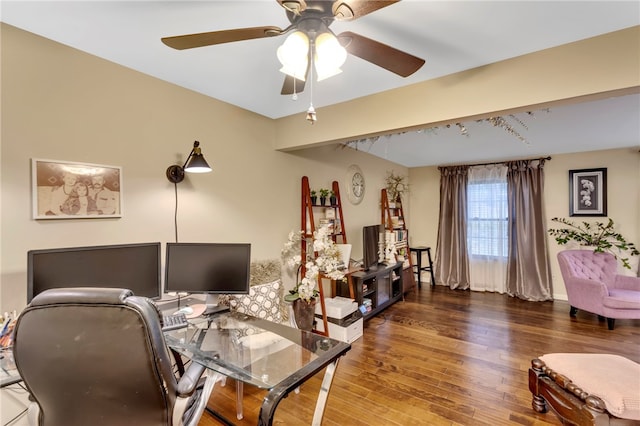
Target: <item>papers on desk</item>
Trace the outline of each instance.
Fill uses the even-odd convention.
[[[274,345],[286,339],[273,333],[268,331],[257,334],[253,334],[244,336],[239,339],[240,344],[246,348],[251,349],[258,349]]]
[[[242,336],[238,339],[238,343],[243,347],[247,349],[260,349],[268,347],[272,347],[286,339],[271,332],[266,331],[262,333]],[[202,351],[209,352],[216,352],[220,353],[224,351],[221,344],[221,337],[216,330],[207,330],[202,340],[200,347]],[[282,345],[277,345],[279,351],[282,347]]]
[[[219,353],[222,351],[221,338],[217,330],[208,329],[210,330],[203,330],[202,333],[205,333],[200,346],[201,350],[208,352],[215,352]]]
[[[203,336],[200,348],[204,351],[220,352],[222,350],[221,345],[221,337],[220,332],[224,330],[235,343],[247,349],[258,349],[273,345],[287,339],[272,332],[250,326],[248,324],[237,321],[232,318],[228,318],[219,323],[220,331],[214,328],[203,330],[204,336]]]
[[[225,317],[225,318],[218,322],[218,327],[221,329],[244,329],[249,327],[246,323],[239,321],[232,317]]]

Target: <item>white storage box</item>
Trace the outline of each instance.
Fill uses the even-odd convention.
[[[335,297],[333,298],[325,298],[325,308],[327,317],[331,318],[340,319],[344,318],[356,311],[358,308],[357,303],[352,299],[347,298],[343,297]],[[315,314],[317,315],[322,315],[322,308],[320,303],[316,303]]]
[[[355,319],[352,321],[344,321],[339,324],[334,323],[329,321],[327,322],[329,330],[329,337],[349,343],[352,343],[363,335],[363,321],[362,317]],[[324,332],[324,324],[321,317],[316,317],[316,329],[321,332]]]

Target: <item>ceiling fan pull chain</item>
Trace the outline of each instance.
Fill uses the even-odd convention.
[[[315,45],[314,40],[311,40],[309,50],[309,69],[310,91],[310,104],[309,108],[307,112],[306,119],[308,121],[313,125],[317,121],[317,117],[316,112],[313,106],[313,74],[314,66],[312,61],[315,50]]]
[[[297,90],[296,86],[297,80],[294,76],[293,79],[293,89],[292,100],[297,101],[298,97]]]

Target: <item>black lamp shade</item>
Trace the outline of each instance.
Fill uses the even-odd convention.
[[[212,171],[211,167],[208,164],[201,153],[194,153],[191,157],[187,165],[184,167],[184,171],[192,173],[204,173]]]

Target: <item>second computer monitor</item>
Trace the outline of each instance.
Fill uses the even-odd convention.
[[[247,243],[167,243],[166,250],[165,275],[165,292],[177,292],[213,294],[248,294],[251,256],[251,245]]]
[[[135,295],[157,299],[161,298],[161,244],[157,242],[149,243],[126,244],[46,249],[30,250],[27,255],[27,303],[30,303],[33,297],[47,289],[69,287],[113,287],[131,289]]]

